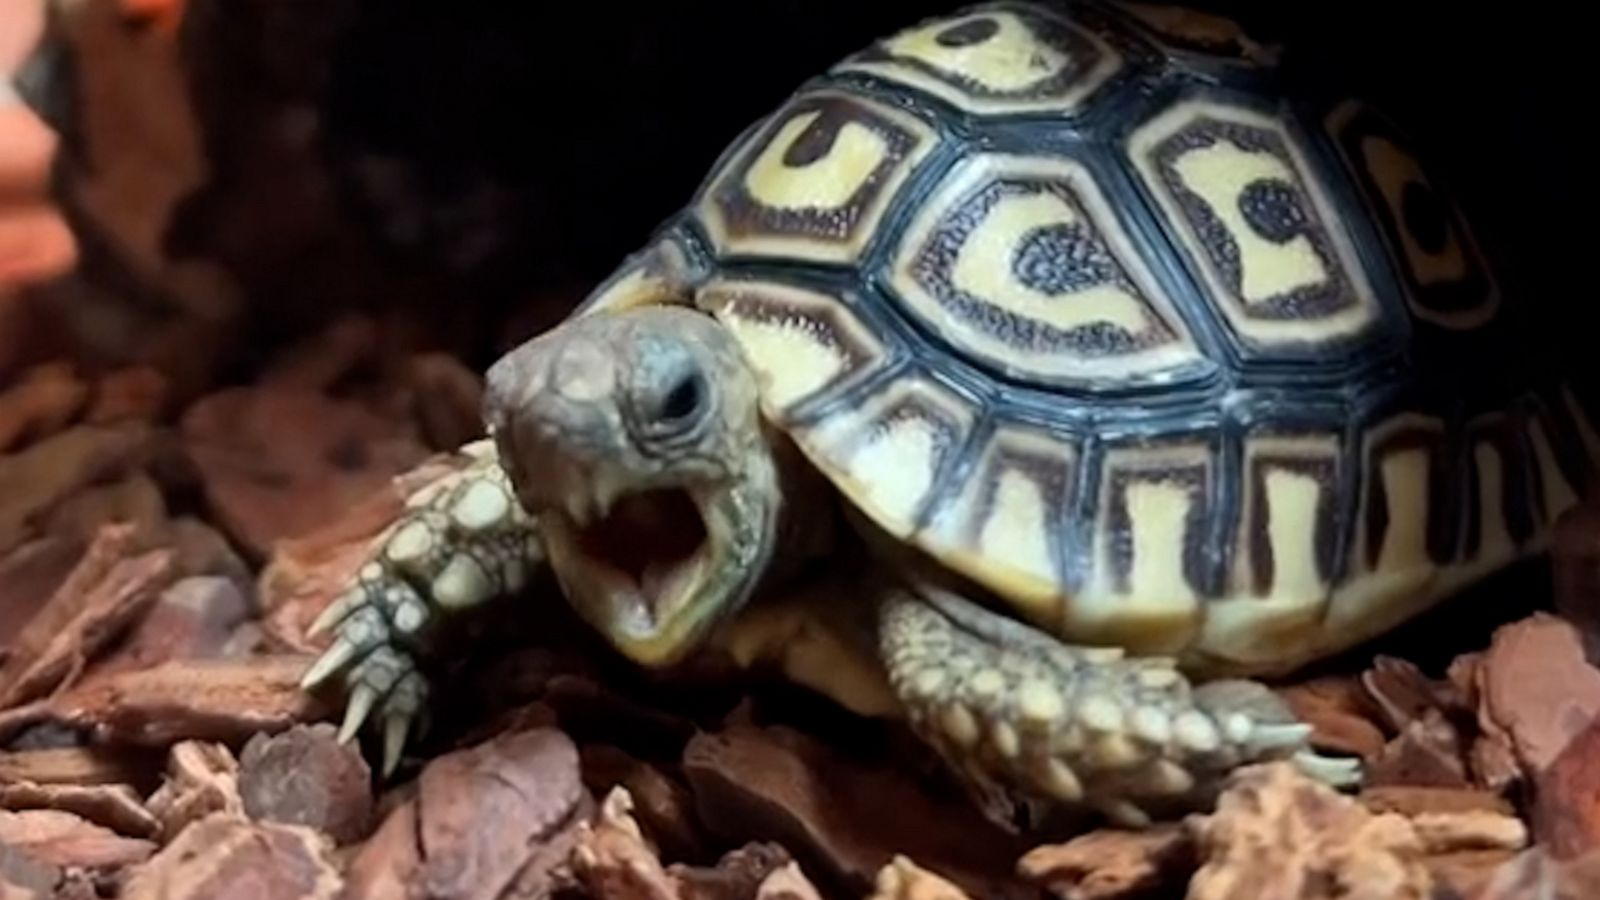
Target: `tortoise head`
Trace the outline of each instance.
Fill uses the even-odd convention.
[[[522,503],[540,520],[552,569],[577,611],[625,655],[645,665],[669,665],[697,647],[710,628],[743,605],[764,572],[775,541],[780,492],[776,467],[760,416],[756,381],[733,338],[710,316],[676,305],[642,305],[581,314],[526,342],[497,361],[488,372],[485,413],[503,463]]]

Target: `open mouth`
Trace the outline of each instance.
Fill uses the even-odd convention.
[[[566,509],[549,510],[544,516],[551,565],[582,612],[637,656],[651,656],[668,652],[698,627],[697,612],[716,606],[722,545],[716,530],[717,520],[710,516],[712,492],[678,486],[625,493],[603,509],[586,509],[593,514],[576,516]]]
[[[612,584],[635,595],[650,611],[663,611],[684,588],[707,550],[708,532],[698,506],[687,490],[670,488],[652,490],[621,497],[608,515],[577,531],[576,550]]]

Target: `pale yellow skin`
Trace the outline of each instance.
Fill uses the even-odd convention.
[[[1257,759],[1292,758],[1330,782],[1351,783],[1356,767],[1309,753],[1306,729],[1260,684],[1223,679],[1285,674],[1392,628],[1487,574],[1543,549],[1550,525],[1577,497],[1552,448],[1558,419],[1521,418],[1530,460],[1507,460],[1492,440],[1474,438],[1464,453],[1478,487],[1478,543],[1441,566],[1427,548],[1432,440],[1445,441],[1442,421],[1406,412],[1367,427],[1356,460],[1336,430],[1253,430],[1243,437],[1239,514],[1221,534],[1208,501],[1225,472],[1206,431],[1110,442],[1100,460],[1091,522],[1064,522],[1060,512],[1084,459],[1078,446],[1003,404],[962,394],[927,368],[898,368],[897,350],[847,295],[692,261],[670,236],[627,261],[568,322],[509,353],[489,372],[489,440],[469,448],[475,459],[377,543],[373,565],[320,623],[339,637],[305,681],[313,686],[344,670],[352,691],[346,737],[375,711],[386,729],[386,768],[397,759],[427,686],[391,636],[422,636],[439,611],[467,612],[548,564],[576,610],[630,660],[660,668],[713,648],[746,665],[771,664],[862,714],[904,716],[948,761],[992,813],[1035,804],[1087,805],[1127,825],[1204,798],[1234,766]],[[974,151],[939,177],[893,235],[882,227],[896,197],[942,140],[925,121],[870,96],[824,87],[798,96],[723,164],[691,210],[716,258],[754,256],[819,267],[862,266],[884,239],[882,277],[911,316],[960,354],[1034,383],[1111,384],[1207,366],[1206,352],[1087,167],[1066,156]],[[1131,128],[1123,149],[1222,323],[1258,351],[1360,336],[1381,327],[1381,309],[1336,205],[1282,121],[1245,108],[1188,98]],[[919,23],[837,68],[930,94],[972,115],[1078,112],[1123,65],[1117,49],[1085,30],[1067,53],[1013,11]],[[646,588],[586,548],[581,536],[619,505],[654,489],[683,492],[698,509],[708,540]],[[1070,232],[1095,249],[1070,288],[1043,290],[1016,266],[1033,235]],[[1325,574],[1316,538],[1346,487],[1326,473],[1354,472],[1368,485],[1351,513],[1360,524],[1383,503],[1377,547],[1353,526],[1338,578]],[[1478,257],[1469,232],[1456,230],[1440,248],[1401,240],[1400,262],[1423,287],[1465,279]],[[950,304],[954,292],[1042,335],[1110,328],[1127,342],[1123,352],[1092,353],[1066,341],[1029,345]],[[1397,209],[1403,189],[1424,176],[1404,150],[1375,136],[1359,146],[1380,202]],[[1271,240],[1245,215],[1247,192],[1265,182],[1294,186],[1301,232]],[[1533,535],[1513,540],[1502,490],[1510,464],[1532,466],[1540,484]],[[863,537],[871,570],[808,580],[804,564],[833,545]],[[1185,549],[1198,541],[1231,550],[1219,587],[1199,589],[1185,573]],[[1444,313],[1408,298],[1417,317],[1457,330],[1483,325],[1500,302],[1492,290],[1480,305]],[[1146,11],[1158,27],[1234,39],[1219,23]],[[1204,203],[1237,253],[1225,260],[1184,204]],[[1600,459],[1600,442],[1576,403],[1560,398],[1590,461]],[[949,478],[956,447],[981,422],[991,424],[960,479]],[[1209,128],[1248,131],[1258,143],[1177,140]],[[1305,315],[1273,315],[1285,298],[1311,291],[1323,299]],[[975,197],[1001,183],[1023,186],[971,214]],[[1327,123],[1336,130],[1357,113],[1343,107]],[[694,404],[672,400],[692,380]]]

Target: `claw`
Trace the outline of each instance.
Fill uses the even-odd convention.
[[[1310,725],[1301,723],[1272,725],[1258,723],[1250,734],[1249,742],[1253,747],[1263,750],[1286,749],[1304,744],[1314,730]]]
[[[408,713],[396,712],[388,715],[385,720],[384,729],[383,766],[382,773],[385,778],[391,776],[397,767],[405,745],[412,718]]]
[[[1354,787],[1361,782],[1362,768],[1359,760],[1338,758],[1322,756],[1312,751],[1304,750],[1294,754],[1293,762],[1304,772],[1311,777],[1324,782],[1334,787]]]
[[[346,637],[341,637],[330,646],[315,662],[302,677],[300,687],[307,690],[317,687],[338,671],[342,669],[354,659],[361,649],[357,644]]]
[[[358,683],[352,690],[346,709],[346,713],[337,738],[338,743],[347,743],[356,734],[367,719],[379,698],[378,691],[366,683]]]
[[[330,630],[361,606],[366,600],[365,594],[359,587],[349,590],[338,598],[325,609],[312,624],[306,632],[306,637],[315,637]]]

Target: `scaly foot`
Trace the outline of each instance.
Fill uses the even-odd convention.
[[[1246,681],[1215,682],[1193,689],[1169,658],[1126,658],[1120,650],[1069,645],[942,590],[894,591],[880,607],[880,647],[894,690],[906,707],[913,726],[957,771],[989,815],[1008,822],[1019,804],[1030,811],[1057,804],[1093,808],[1123,827],[1147,827],[1154,809],[1191,806],[1218,788],[1228,772],[1241,765],[1274,758],[1291,758],[1313,775],[1335,785],[1348,785],[1359,777],[1355,761],[1319,757],[1307,747],[1310,726],[1297,722],[1286,706],[1263,685]]]
[[[545,558],[531,519],[517,502],[491,442],[485,439],[459,451],[471,458],[467,465],[408,497],[406,513],[374,541],[372,559],[358,572],[353,585],[327,608],[310,629],[311,637],[333,630],[335,640],[303,676],[302,687],[312,690],[341,672],[348,699],[339,739],[350,740],[375,713],[384,737],[383,774],[393,772],[415,723],[422,717],[429,685],[418,665],[429,655],[429,642],[439,621],[520,589]]]

